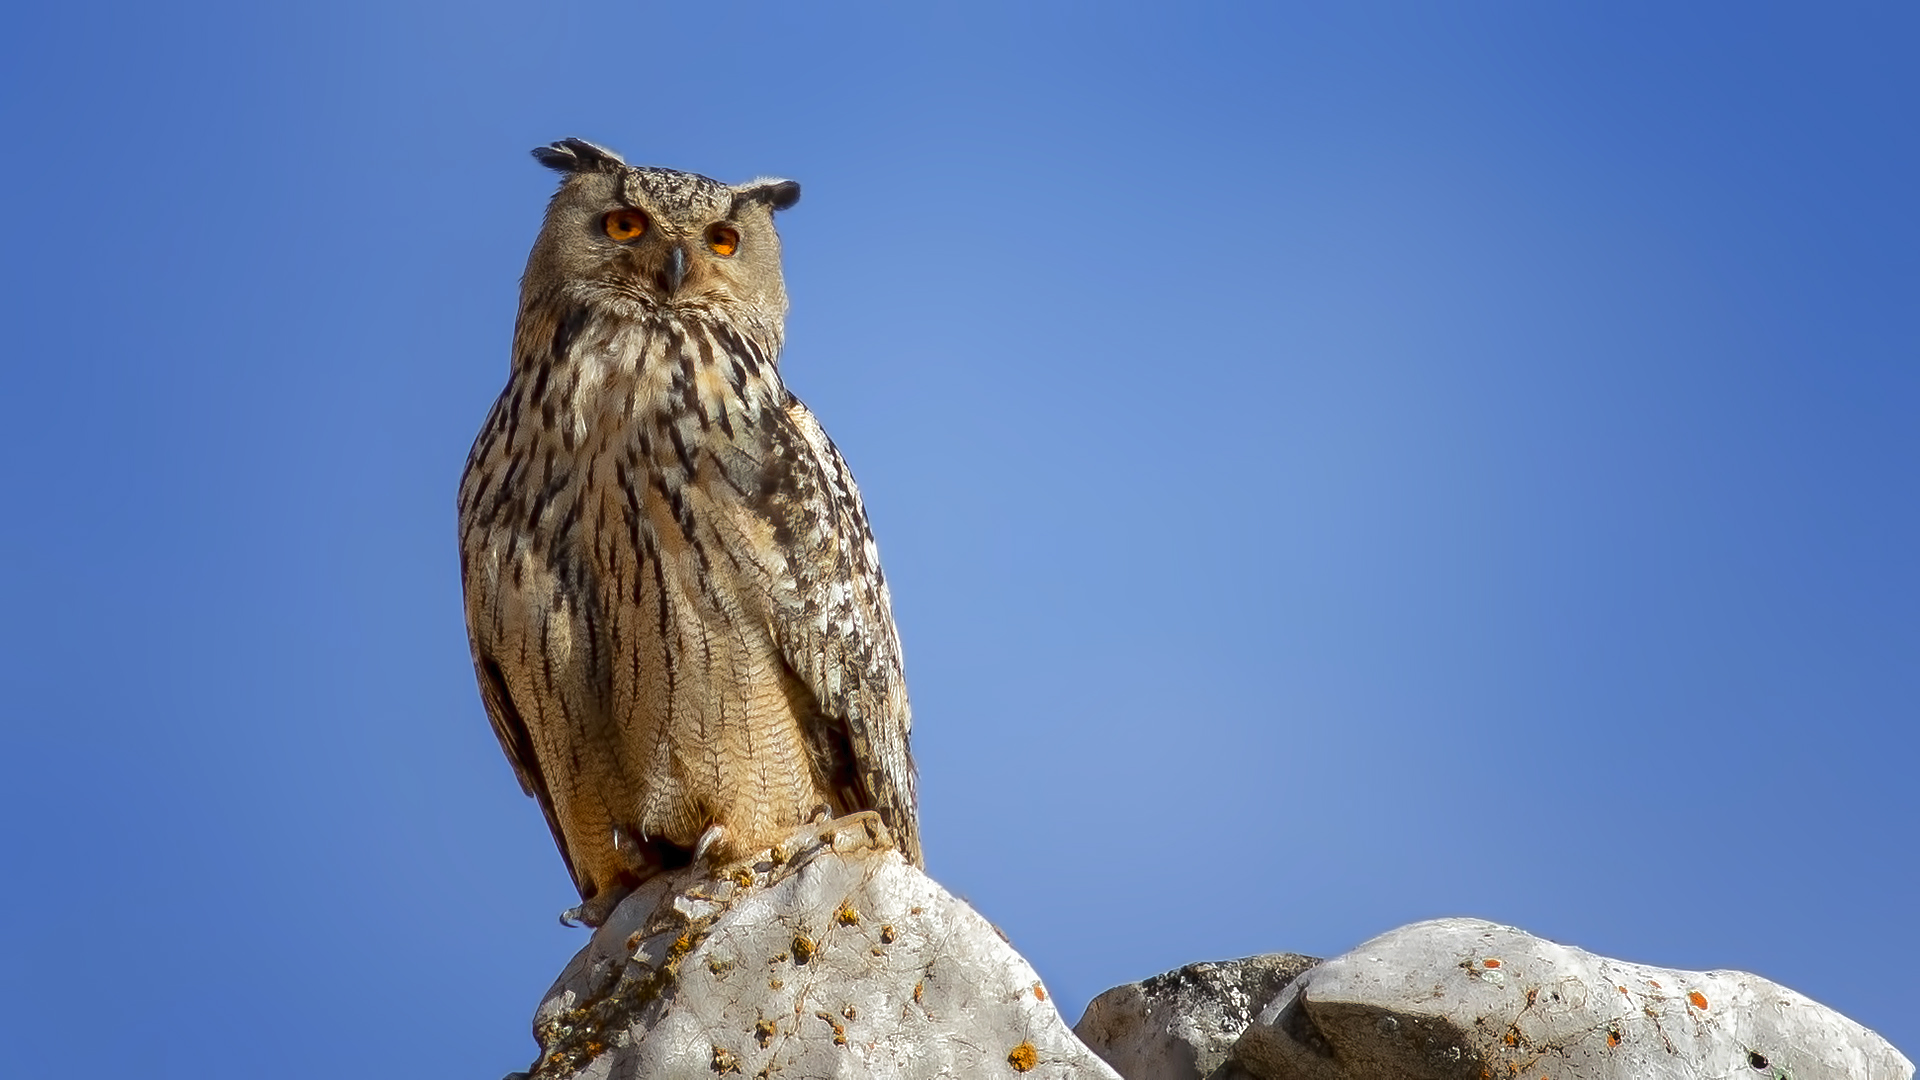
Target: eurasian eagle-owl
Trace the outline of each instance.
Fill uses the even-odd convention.
[[[905,856],[920,865],[909,710],[889,595],[859,494],[840,455],[807,408],[785,389],[776,367],[787,304],[773,215],[798,201],[797,183],[764,179],[732,187],[693,173],[627,165],[616,153],[574,138],[534,150],[537,160],[563,174],[524,274],[509,379],[473,445],[458,497],[466,618],[482,699],[524,789],[540,803],[583,902],[571,914],[597,925],[640,880],[703,855],[723,861],[765,848],[817,814],[877,810]]]

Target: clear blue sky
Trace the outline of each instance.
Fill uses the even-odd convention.
[[[783,223],[794,306],[784,370],[841,445],[863,486],[894,591],[916,714],[929,871],[1010,933],[1074,1019],[1095,992],[1190,961],[1286,949],[1329,955],[1411,919],[1469,913],[1633,961],[1762,972],[1920,1051],[1915,774],[1920,688],[1920,19],[1909,4],[1514,4],[1149,7],[280,4],[27,4],[0,38],[7,347],[0,687],[9,777],[0,788],[0,1036],[10,1074],[496,1076],[531,1059],[530,1010],[585,934],[554,923],[573,896],[538,811],[514,784],[477,700],[461,622],[452,498],[469,442],[504,378],[518,276],[553,180],[526,151],[569,134],[728,180],[784,174],[806,189]]]

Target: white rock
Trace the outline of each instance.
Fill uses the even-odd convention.
[[[1225,961],[1198,963],[1106,991],[1091,1002],[1073,1032],[1127,1080],[1222,1080],[1233,1073],[1227,1062],[1235,1043],[1259,1009],[1274,999],[1292,979],[1318,962],[1313,958],[1286,952]]]
[[[1790,990],[1746,972],[1681,972],[1617,961],[1539,939],[1509,927],[1472,919],[1442,919],[1397,929],[1304,973],[1258,1015],[1235,1047],[1235,1060],[1253,1076],[1267,1080],[1406,1080],[1449,1077],[1549,1078],[1553,1080],[1697,1080],[1701,1078],[1911,1080],[1913,1064],[1872,1031]]]
[[[876,815],[862,814],[803,830],[756,864],[732,868],[716,879],[693,869],[657,878],[623,901],[561,975],[536,1014],[535,1032],[542,1054],[531,1075],[539,1080],[647,1077],[1118,1077],[1070,1033],[1032,969],[988,922],[894,853]]]

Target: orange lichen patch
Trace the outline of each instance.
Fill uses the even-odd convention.
[[[880,941],[884,944],[890,944],[894,942],[896,935],[894,928],[891,924],[882,924],[880,935]]]
[[[753,884],[754,878],[751,871],[743,867],[734,869],[729,877],[738,888],[747,888]]]
[[[1517,1047],[1520,1041],[1518,1033],[1510,1029],[1503,1037],[1504,1044],[1509,1047]]]
[[[1619,1046],[1621,1039],[1618,1028],[1609,1028],[1607,1035],[1607,1043],[1610,1048]]]
[[[834,1034],[834,1044],[842,1046],[847,1045],[844,1026],[839,1023],[827,1012],[821,1011],[815,1014],[817,1018],[827,1022],[830,1026]]]
[[[1488,958],[1482,961],[1484,967],[1491,969],[1502,967],[1502,961],[1497,958]]]
[[[861,920],[859,913],[848,903],[844,903],[835,914],[836,921],[842,925],[850,926],[859,924]]]
[[[1011,1067],[1017,1072],[1025,1072],[1034,1068],[1038,1062],[1037,1050],[1030,1041],[1024,1041],[1009,1052],[1007,1059]]]
[[[1032,991],[1036,999],[1043,1002],[1047,1000],[1047,995],[1043,985],[1037,981],[1032,985]]]
[[[923,996],[924,992],[924,981],[917,982],[912,992],[912,999],[916,1004],[920,1004],[924,1006]]]
[[[713,1072],[722,1074],[739,1071],[739,1065],[734,1055],[724,1048],[714,1044],[710,1063],[710,1067]]]
[[[1658,989],[1662,988],[1661,984],[1656,980],[1648,979],[1647,981],[1653,988]]]
[[[792,940],[790,949],[793,962],[798,965],[804,965],[817,953],[817,947],[813,941],[804,935],[796,935]]]
[[[1692,1006],[1704,1010],[1708,1008],[1708,1001],[1704,995],[1697,991],[1689,992],[1687,999]]]
[[[637,950],[643,939],[643,933],[640,931],[634,931],[625,941],[625,950],[630,953]]]
[[[858,1013],[856,1006],[852,1004],[848,1004],[843,1011],[843,1016],[850,1021],[857,1019]]]
[[[765,1048],[777,1032],[777,1027],[774,1021],[763,1018],[757,1022],[754,1033],[756,1039],[762,1048]]]

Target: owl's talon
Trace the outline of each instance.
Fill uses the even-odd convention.
[[[696,864],[706,863],[710,850],[726,837],[727,831],[725,827],[719,824],[712,824],[704,831],[696,842],[692,855],[692,861]]]
[[[597,928],[606,922],[620,902],[634,890],[630,886],[603,891],[575,906],[560,912],[559,919],[561,924],[570,927],[580,927]]]

